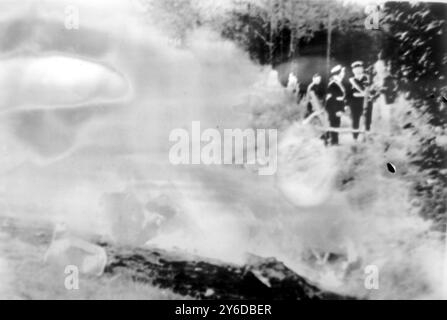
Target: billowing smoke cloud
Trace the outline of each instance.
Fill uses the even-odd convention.
[[[350,251],[360,266],[354,276],[348,274],[342,285],[334,288],[363,295],[363,266],[373,264],[383,270],[383,288],[376,297],[391,295],[412,297],[432,293],[433,274],[439,274],[439,252],[436,241],[421,237],[429,226],[416,217],[407,215],[405,186],[395,183],[394,200],[379,190],[380,170],[374,166],[364,177],[371,177],[357,185],[358,194],[350,199],[345,193],[333,191],[333,179],[344,163],[325,151],[317,157],[312,153],[287,153],[289,165],[278,170],[283,173],[292,171],[290,177],[262,177],[242,169],[229,166],[172,166],[168,158],[170,131],[177,128],[189,129],[192,121],[200,121],[203,128],[246,128],[249,124],[249,112],[235,112],[234,106],[244,107],[244,97],[265,74],[234,44],[203,28],[187,35],[185,47],[174,48],[161,30],[155,28],[128,1],[98,2],[29,1],[18,7],[4,5],[0,18],[6,37],[0,37],[0,49],[5,54],[0,63],[0,93],[2,97],[0,115],[1,186],[4,210],[16,216],[65,221],[80,234],[101,234],[116,240],[134,242],[149,241],[150,245],[181,249],[232,262],[243,262],[247,252],[276,257],[310,278],[329,286],[328,269],[309,267],[307,254],[330,252],[343,261]],[[65,5],[77,5],[80,15],[79,30],[69,30],[64,27]],[[331,178],[315,180],[302,167],[315,165]],[[311,192],[304,198],[315,201],[303,205],[303,195],[294,194],[294,190],[313,191],[325,197],[311,198]],[[285,141],[299,147],[307,139],[292,135]],[[429,287],[429,293],[421,290],[421,282]],[[356,201],[369,204],[367,208],[356,205]],[[142,220],[148,229],[141,230]],[[409,283],[418,276],[418,283]]]
[[[216,34],[207,30],[198,30],[188,36],[186,48],[174,48],[167,37],[148,23],[130,3],[121,2],[107,3],[108,17],[104,19],[104,7],[98,4],[49,2],[25,3],[21,11],[12,8],[2,11],[1,22],[9,32],[1,45],[4,55],[1,64],[0,84],[2,88],[1,122],[3,154],[2,161],[2,183],[9,186],[5,196],[9,207],[14,212],[22,212],[32,208],[33,214],[70,220],[79,229],[86,229],[102,209],[101,200],[106,193],[123,192],[137,193],[143,202],[155,194],[166,193],[177,199],[182,198],[182,191],[197,183],[191,180],[195,168],[176,168],[168,162],[169,131],[181,127],[188,128],[193,120],[199,120],[203,127],[219,128],[246,127],[249,116],[232,112],[232,107],[241,102],[241,96],[259,77],[259,68],[251,62],[246,54],[230,42],[224,41]],[[64,24],[66,5],[75,6],[79,11],[79,30],[68,30]],[[169,186],[167,191],[160,192],[160,183]],[[101,233],[101,220],[94,232]]]

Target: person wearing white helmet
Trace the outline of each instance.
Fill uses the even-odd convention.
[[[329,82],[327,91],[326,100],[326,110],[328,114],[329,119],[330,127],[336,129],[340,128],[341,122],[341,118],[344,112],[345,105],[346,91],[342,81],[345,75],[345,68],[340,65],[337,65],[331,69],[331,78]],[[338,132],[334,131],[329,132],[331,146],[332,145],[338,145]]]
[[[355,130],[359,130],[360,120],[363,113],[365,116],[365,129],[368,131],[370,128],[371,122],[372,106],[372,102],[367,91],[367,89],[370,84],[370,78],[365,74],[363,62],[361,61],[356,61],[351,64],[352,71],[354,76],[349,78],[349,86],[350,98],[349,105],[351,110],[352,124],[352,128]],[[357,140],[358,132],[354,132],[353,135],[354,140]]]

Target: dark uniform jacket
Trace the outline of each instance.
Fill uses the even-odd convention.
[[[323,86],[322,84],[310,83],[307,89],[307,94],[308,94],[312,91],[314,92],[316,96],[319,100],[323,100],[324,98],[324,91]]]
[[[363,92],[370,83],[369,77],[367,75],[363,75],[360,79],[353,77],[349,78],[349,82],[350,86],[349,88],[350,94],[349,93],[350,98],[349,105],[350,103],[351,107],[363,108],[364,98]]]
[[[329,82],[327,93],[326,110],[330,117],[334,117],[338,111],[344,111],[346,92],[345,94],[345,89],[342,84],[333,80]]]
[[[324,92],[323,85],[321,84],[311,83],[307,88],[307,94],[306,92],[308,99],[307,110],[306,117],[321,106],[323,105],[324,97]],[[316,99],[320,101],[314,102],[311,98],[310,94],[312,91],[315,95]],[[319,103],[318,106],[313,106],[313,103]]]

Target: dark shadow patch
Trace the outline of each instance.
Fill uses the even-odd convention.
[[[387,167],[388,171],[394,174],[396,173],[396,168],[392,163],[388,162],[387,165]]]

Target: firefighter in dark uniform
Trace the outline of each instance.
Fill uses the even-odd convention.
[[[345,73],[345,69],[341,65],[337,65],[331,69],[331,78],[329,82],[327,91],[326,100],[326,112],[327,110],[330,126],[330,127],[335,128],[340,128],[341,121],[341,117],[344,113],[345,103],[346,94],[345,89],[342,83]],[[338,145],[338,132],[329,131],[330,140],[331,145]]]
[[[351,110],[352,124],[353,129],[358,130],[359,128],[361,118],[363,113],[365,114],[365,129],[369,132],[371,124],[372,108],[372,101],[368,101],[365,111],[364,108],[366,89],[370,84],[370,78],[365,74],[364,69],[363,62],[357,61],[351,64],[352,71],[354,75],[353,77],[349,78],[349,88],[350,94],[349,105]],[[355,132],[353,134],[354,139],[356,140],[359,134]]]
[[[312,105],[312,100],[310,96],[313,93],[320,104],[321,105],[323,105],[324,97],[324,89],[322,83],[322,78],[320,74],[317,73],[312,76],[312,81],[307,88],[306,94],[308,98],[307,109],[305,116],[305,119],[315,111],[316,111],[317,107]]]

